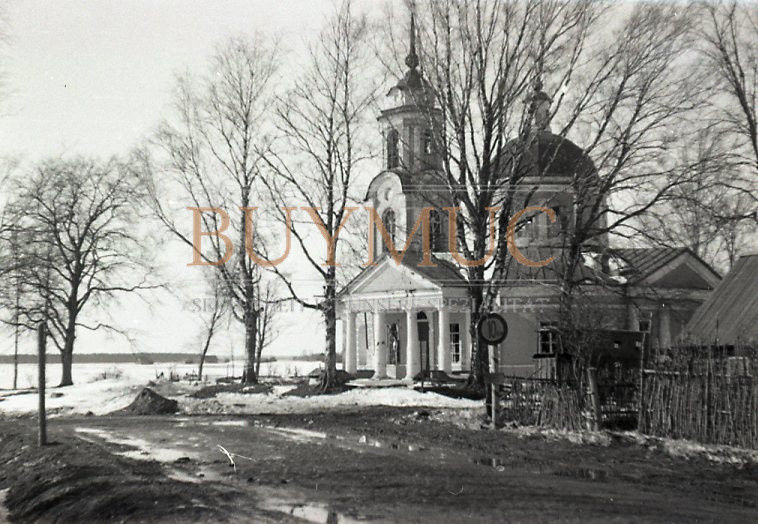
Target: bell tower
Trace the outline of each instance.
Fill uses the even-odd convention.
[[[395,86],[390,89],[387,95],[389,101],[388,108],[383,110],[378,118],[382,128],[384,146],[383,169],[410,174],[439,167],[439,157],[435,143],[439,136],[440,112],[435,106],[433,93],[419,69],[420,62],[416,47],[416,36],[415,19],[412,13],[410,22],[409,43],[409,50],[405,60],[407,71]]]

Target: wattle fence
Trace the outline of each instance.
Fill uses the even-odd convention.
[[[639,417],[639,430],[643,433],[659,436],[688,439],[706,443],[733,445],[748,448],[758,449],[758,367],[754,358],[738,360],[739,366],[733,366],[735,356],[729,360],[712,358],[703,361],[694,370],[692,365],[664,366],[658,369],[646,369],[642,371],[641,411]]]
[[[490,380],[497,392],[497,421],[571,430],[599,427],[637,429],[642,433],[662,437],[695,440],[703,443],[731,445],[758,450],[758,360],[752,348],[747,356],[714,355],[710,352],[698,356],[692,352],[680,353],[684,357],[652,365],[648,364],[642,371],[629,369],[621,373],[581,373],[581,381],[567,382],[538,378],[529,378],[492,374]]]

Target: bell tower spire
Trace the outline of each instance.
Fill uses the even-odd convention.
[[[419,60],[418,56],[416,52],[416,41],[415,20],[415,16],[413,12],[411,12],[410,27],[410,43],[409,52],[405,59],[405,64],[412,70],[416,70],[419,64]]]

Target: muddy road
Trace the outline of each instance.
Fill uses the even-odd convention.
[[[323,522],[377,521],[409,522],[580,521],[755,521],[758,517],[758,473],[754,467],[673,458],[658,450],[628,445],[595,446],[533,438],[521,439],[498,431],[464,429],[431,419],[422,409],[374,408],[312,415],[289,415],[242,417],[86,417],[53,419],[50,424],[51,438],[58,443],[39,454],[33,445],[33,419],[2,421],[4,429],[0,449],[0,489],[10,488],[6,493],[9,514],[21,520],[65,520],[76,515],[77,500],[87,519],[198,521],[300,521]],[[92,467],[99,473],[81,474],[71,481],[79,490],[65,490],[66,481],[53,483],[45,466],[51,463],[73,463],[73,469]],[[47,487],[34,490],[35,477]],[[62,514],[55,505],[67,508]]]

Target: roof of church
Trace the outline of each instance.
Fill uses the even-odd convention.
[[[735,345],[741,342],[745,343],[758,341],[758,293],[755,286],[758,281],[758,254],[741,256],[733,268],[695,313],[687,325],[686,331],[699,342],[711,343],[717,340],[719,344]]]
[[[459,287],[467,285],[467,281],[460,273],[455,265],[445,260],[436,257],[432,255],[431,260],[437,266],[424,266],[420,265],[423,259],[421,253],[409,250],[404,255],[401,261],[401,264],[429,281],[442,287]],[[387,259],[391,258],[390,254],[385,252],[372,266],[367,267],[352,279],[338,292],[338,296],[344,295],[355,282],[368,273],[374,270],[376,267]]]
[[[555,134],[547,130],[534,131],[525,139],[514,139],[506,145],[505,161],[507,165],[514,158],[518,163],[516,173],[520,176],[567,177],[571,178],[588,176],[596,173],[596,168],[589,156],[583,149],[567,138]]]
[[[508,266],[504,284],[547,283],[554,284],[561,278],[565,267],[561,257],[561,250],[558,248],[526,246],[519,249],[520,253],[529,260],[538,263],[553,258],[552,262],[539,266],[532,266],[520,263],[512,257]],[[572,280],[577,283],[611,283],[615,282],[610,276],[582,261],[575,268]]]
[[[688,248],[684,247],[657,247],[653,248],[623,248],[613,249],[612,252],[617,255],[628,264],[628,270],[631,270],[631,274],[624,275],[633,280],[640,280],[650,275],[683,254],[688,253],[697,260],[715,276],[721,278],[719,274],[709,265]]]

